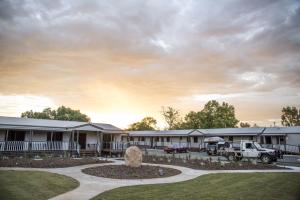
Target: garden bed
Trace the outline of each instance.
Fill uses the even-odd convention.
[[[286,168],[281,167],[271,164],[266,164],[251,162],[228,162],[220,161],[214,162],[208,159],[209,160],[191,159],[184,159],[171,157],[167,158],[168,157],[148,156],[143,156],[143,162],[146,163],[162,164],[169,165],[174,165],[186,167],[198,170],[252,170],[259,169],[257,170],[270,169],[288,169]]]
[[[168,168],[156,166],[142,165],[141,167],[137,167],[135,168],[124,165],[106,165],[104,166],[95,167],[83,169],[82,172],[90,175],[107,178],[118,179],[142,179],[159,178],[168,177],[180,174],[182,172],[176,169]]]
[[[32,159],[28,158],[15,158],[1,159],[0,162],[0,167],[14,167],[35,168],[60,168],[76,166],[81,165],[91,164],[110,163],[109,161],[105,161],[94,158],[82,158],[78,159],[70,158],[65,158],[53,157],[51,158]]]

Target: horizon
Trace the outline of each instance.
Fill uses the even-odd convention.
[[[209,100],[224,101],[234,106],[236,117],[239,121],[266,127],[281,126],[281,109],[286,106],[300,107],[300,2],[295,0],[287,1],[224,1],[216,2],[207,0],[199,1],[111,1],[107,2],[95,1],[19,1],[0,1],[0,87],[0,116],[20,117],[21,113],[29,110],[40,111],[48,107],[55,109],[62,105],[78,110],[90,117],[92,122],[107,123],[123,128],[147,116],[151,116],[158,120],[158,126],[161,130],[166,126],[161,115],[161,106],[170,106],[179,110],[182,118],[189,111],[200,111]]]

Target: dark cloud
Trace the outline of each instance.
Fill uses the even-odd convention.
[[[273,97],[279,90],[288,92],[271,106],[280,108],[284,104],[299,104],[300,68],[299,60],[300,50],[300,1],[275,1],[271,0],[237,1],[142,1],[135,0],[125,1],[33,1],[13,1],[1,0],[0,7],[0,94],[27,94],[48,96],[62,103],[70,103],[90,110],[111,108],[118,103],[118,109],[131,106],[149,113],[163,105],[170,104],[184,108],[196,106],[197,102],[188,102],[183,106],[177,99],[189,99],[196,95],[219,94],[231,96],[242,93],[244,98],[252,99],[258,107],[262,107],[262,98]],[[238,98],[233,102],[240,106],[242,100]],[[263,116],[274,117],[266,111]],[[123,99],[124,105],[119,99]],[[90,102],[87,106],[86,101]]]

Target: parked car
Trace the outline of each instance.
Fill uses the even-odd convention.
[[[164,151],[167,153],[187,153],[188,150],[187,147],[182,146],[177,144],[173,144],[173,145],[168,146],[164,148]]]

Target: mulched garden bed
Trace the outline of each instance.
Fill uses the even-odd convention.
[[[182,172],[176,169],[168,168],[156,166],[143,165],[140,167],[135,168],[129,167],[125,165],[106,165],[104,166],[95,167],[83,169],[82,172],[90,175],[107,178],[118,179],[144,179],[157,178],[168,177],[180,174]],[[160,170],[164,171],[162,172],[164,173],[160,174]]]
[[[85,158],[79,159],[67,158],[63,158],[53,157],[51,158],[42,158],[41,160],[37,160],[26,158],[15,158],[1,159],[0,162],[0,167],[14,167],[35,168],[60,168],[76,166],[80,165],[93,164],[108,163],[112,163],[108,161],[99,160],[94,158]]]
[[[270,164],[255,163],[249,162],[231,162],[229,163],[221,161],[217,162],[213,162],[210,160],[183,159],[170,157],[172,158],[170,158],[153,156],[143,156],[143,162],[146,163],[162,164],[169,165],[174,165],[186,167],[198,170],[252,170],[259,169],[257,170],[270,169],[289,169]]]

